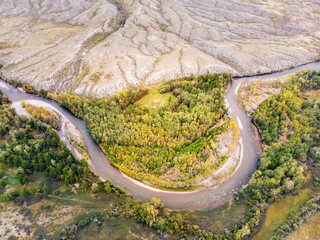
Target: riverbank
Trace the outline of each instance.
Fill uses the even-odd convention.
[[[229,89],[226,97],[230,107],[230,115],[238,120],[238,124],[241,124],[240,129],[240,136],[242,137],[244,146],[243,160],[236,171],[229,180],[215,188],[208,189],[192,192],[181,193],[177,192],[164,191],[152,188],[126,177],[120,172],[111,166],[107,159],[101,150],[92,139],[83,121],[75,117],[68,111],[60,106],[55,102],[51,100],[45,99],[21,92],[17,89],[4,82],[1,82],[0,89],[14,101],[21,101],[34,99],[46,102],[56,107],[79,129],[88,148],[89,154],[92,161],[95,173],[103,179],[108,179],[116,186],[123,188],[130,194],[142,200],[149,200],[153,197],[157,197],[161,199],[167,207],[178,209],[206,209],[219,206],[229,200],[241,188],[246,184],[251,175],[255,170],[258,164],[259,140],[256,136],[249,117],[247,113],[241,107],[236,98],[236,91],[242,79],[238,79]],[[301,67],[286,71],[282,74],[289,74],[301,69]],[[303,67],[315,67],[320,68],[320,63],[314,63]],[[281,73],[277,73],[263,77],[274,77],[281,76]]]
[[[42,101],[36,100],[29,100],[25,101],[21,101],[15,102],[12,105],[18,115],[23,116],[32,117],[26,110],[22,105],[22,103],[27,103],[31,105],[39,107],[43,107],[50,111],[58,117],[61,126],[60,130],[57,130],[58,134],[60,138],[65,144],[70,151],[72,152],[73,156],[80,160],[81,159],[86,159],[89,163],[90,164],[90,161],[86,155],[88,155],[84,152],[81,153],[78,149],[74,144],[73,141],[77,141],[78,143],[79,144],[84,143],[80,133],[74,124],[56,108],[48,103]]]

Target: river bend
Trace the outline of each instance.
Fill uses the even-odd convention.
[[[242,187],[246,185],[250,177],[257,167],[261,145],[250,118],[240,105],[237,100],[236,94],[242,81],[249,78],[258,80],[261,79],[281,77],[289,74],[293,74],[297,71],[303,69],[308,68],[316,70],[320,70],[320,62],[308,64],[280,72],[258,76],[234,78],[234,82],[228,90],[226,96],[226,101],[229,108],[229,113],[237,122],[240,132],[240,136],[241,154],[239,164],[233,175],[225,182],[216,187],[187,192],[181,192],[165,191],[150,187],[142,183],[130,178],[112,166],[100,148],[94,141],[90,135],[84,121],[76,117],[69,111],[54,101],[36,96],[23,92],[1,80],[0,81],[0,90],[7,95],[14,102],[30,100],[38,100],[49,104],[58,110],[76,126],[80,132],[87,146],[90,157],[92,161],[92,169],[97,175],[103,179],[108,179],[116,186],[127,190],[125,191],[139,199],[148,201],[153,197],[159,198],[164,202],[165,206],[174,209],[207,209],[219,206],[229,200]]]

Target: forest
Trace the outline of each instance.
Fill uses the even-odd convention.
[[[308,175],[315,171],[319,173],[319,166],[320,158],[319,154],[320,122],[320,105],[318,92],[320,88],[320,72],[307,70],[302,71],[291,77],[291,81],[285,85],[279,94],[271,97],[264,101],[253,114],[253,119],[257,124],[261,133],[264,145],[258,168],[251,178],[246,188],[239,194],[238,198],[243,199],[252,207],[251,211],[247,214],[247,219],[242,222],[242,229],[238,229],[237,236],[244,236],[251,232],[259,223],[261,219],[261,215],[267,208],[269,204],[289,193],[296,193],[308,180]],[[311,181],[313,185],[316,199],[319,193],[319,189],[316,176],[312,176]],[[287,229],[294,229],[294,225],[291,221],[292,227],[283,227],[287,230],[282,232],[278,231],[274,237],[276,240],[282,233],[282,237],[291,232]],[[306,97],[311,91],[316,97]]]
[[[48,110],[44,107],[40,106],[35,106],[35,105],[24,102],[21,103],[21,104],[32,117],[53,127],[54,129],[59,130],[61,127],[61,122],[57,114],[54,113]]]
[[[10,108],[10,101],[5,95],[1,94],[0,115],[1,120],[0,131],[1,136],[0,153],[0,161],[1,167],[17,168],[17,178],[25,187],[15,191],[7,191],[8,179],[3,177],[6,173],[1,171],[1,201],[9,201],[19,198],[24,198],[30,194],[35,196],[44,195],[49,191],[47,185],[34,189],[28,183],[29,175],[38,171],[43,172],[47,175],[63,181],[68,185],[77,183],[83,191],[111,193],[121,197],[118,205],[106,207],[104,211],[80,218],[75,219],[74,223],[61,229],[60,239],[77,239],[80,230],[85,228],[92,224],[101,224],[112,218],[133,218],[138,222],[156,230],[161,236],[165,233],[175,238],[184,239],[194,238],[201,239],[244,239],[254,235],[265,211],[275,201],[288,194],[297,194],[300,188],[309,182],[313,190],[314,196],[294,215],[290,215],[287,220],[274,234],[273,239],[279,239],[285,236],[304,222],[314,213],[320,210],[319,193],[319,179],[315,176],[319,171],[319,154],[320,110],[319,105],[320,73],[312,71],[303,71],[292,77],[291,81],[287,83],[279,94],[269,98],[260,105],[253,115],[253,119],[259,127],[264,145],[259,166],[246,187],[240,193],[235,196],[235,204],[249,208],[243,219],[232,227],[220,233],[201,228],[196,221],[188,220],[189,212],[167,210],[158,198],[146,203],[131,199],[129,202],[120,196],[125,196],[123,191],[114,187],[108,181],[102,182],[95,178],[89,170],[86,162],[75,160],[67,149],[59,139],[55,131],[35,120],[17,116],[14,110]],[[79,114],[88,106],[92,100],[85,102],[79,100],[73,102],[81,105],[72,105]],[[105,99],[102,103],[109,103]]]
[[[51,176],[57,179],[62,180],[67,184],[72,184],[79,181],[83,186],[87,186],[89,183],[88,179],[91,174],[85,161],[78,162],[60,140],[58,134],[52,129],[45,126],[36,120],[25,117],[21,117],[16,114],[14,109],[9,107],[7,98],[1,94],[0,117],[0,135],[2,140],[0,147],[0,163],[8,167],[18,168],[18,178],[21,184],[26,184],[28,181],[28,176],[34,172],[44,172],[47,176]],[[10,191],[2,195],[1,198],[8,199],[14,198],[20,192]],[[5,187],[7,181],[1,180],[2,187]]]
[[[227,130],[229,126],[224,99],[225,89],[232,83],[232,76],[228,74],[217,74],[213,75],[207,74],[167,82],[156,89],[157,97],[166,96],[166,101],[159,106],[151,107],[141,104],[145,97],[152,99],[154,91],[147,89],[133,89],[121,92],[111,98],[95,100],[84,99],[77,96],[62,94],[58,96],[50,96],[58,98],[60,104],[68,108],[76,115],[84,119],[94,139],[102,148],[112,164],[128,175],[136,179],[145,181],[163,187],[190,187],[196,177],[212,172],[222,164],[224,160],[213,162],[210,157],[215,148],[213,143],[217,135]],[[222,119],[225,123],[218,127],[214,127]]]
[[[241,221],[223,232],[218,233],[203,229],[193,221],[187,220],[188,212],[168,211],[158,199],[152,199],[150,203],[140,203],[133,205],[122,206],[123,214],[133,217],[138,221],[156,230],[161,234],[165,232],[171,234],[177,239],[247,239],[254,236],[265,212],[269,205],[289,194],[298,194],[300,188],[306,185],[311,186],[314,195],[306,202],[296,214],[290,214],[285,222],[273,234],[272,239],[281,239],[306,221],[311,215],[320,210],[319,193],[319,181],[316,176],[308,177],[315,172],[319,172],[319,154],[320,108],[318,91],[320,90],[320,72],[304,71],[292,76],[291,81],[286,84],[279,94],[271,97],[264,101],[253,114],[253,118],[259,127],[264,145],[258,168],[251,178],[247,186],[235,195],[235,203],[239,206],[245,206],[249,209]],[[75,236],[76,228],[86,224],[95,217],[101,221],[115,213],[107,211],[85,220],[77,222],[66,229],[66,237]],[[316,97],[307,97],[309,93],[313,93]]]

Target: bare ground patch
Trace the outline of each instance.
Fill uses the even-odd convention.
[[[286,82],[290,80],[289,76],[285,77],[279,78],[272,78],[257,80],[253,80],[249,79],[243,80],[240,86],[237,97],[239,102],[242,106],[248,113],[252,114],[262,102],[271,96],[279,93],[282,87]]]

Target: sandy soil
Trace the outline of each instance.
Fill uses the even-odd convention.
[[[315,60],[320,54],[320,6],[318,0],[301,1],[259,1],[237,0],[228,1],[216,0],[196,0],[192,1],[180,0],[121,0],[117,5],[112,1],[99,0],[59,1],[52,4],[52,0],[20,0],[18,4],[13,0],[0,0],[0,64],[3,65],[2,73],[4,77],[30,83],[37,89],[41,88],[55,92],[67,91],[89,96],[100,97],[112,94],[123,89],[143,83],[152,83],[186,75],[210,72],[231,72],[237,75],[255,74],[275,71]]]
[[[20,213],[19,212],[20,209],[12,204],[5,204],[1,203],[0,206],[1,210],[0,217],[0,239],[6,239],[11,235],[19,237],[20,239],[24,239],[27,238],[30,233],[31,226],[31,222],[27,219]]]
[[[242,144],[242,139],[235,133],[236,129],[230,129],[230,130],[219,135],[217,141],[213,144],[215,144],[216,152],[213,156],[213,162],[219,160],[223,156],[228,157],[224,164],[217,169],[213,174],[206,179],[200,183],[200,186],[210,187],[218,185],[225,181],[230,177],[231,177],[233,173],[236,169],[239,164],[242,160],[242,153],[243,149]]]
[[[271,96],[280,93],[282,86],[291,78],[288,76],[280,78],[274,78],[262,79],[258,81],[254,80],[244,80],[241,84],[237,96],[239,102],[248,113],[252,114],[259,105],[265,100]]]

